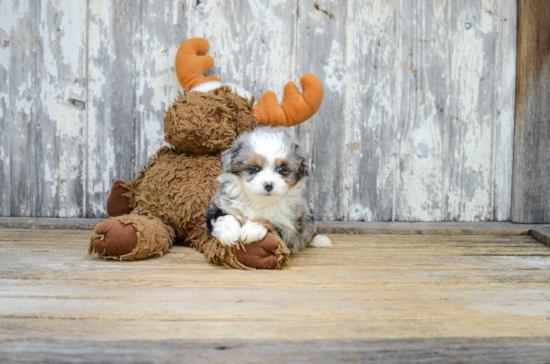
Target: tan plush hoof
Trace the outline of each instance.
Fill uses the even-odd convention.
[[[245,250],[239,248],[235,249],[235,254],[239,262],[248,267],[259,269],[275,269],[281,267],[281,261],[279,249],[279,240],[273,233],[268,233],[263,239],[256,242],[244,245]]]
[[[95,232],[96,236],[100,236],[94,242],[95,250],[101,255],[122,255],[127,254],[133,251],[137,244],[137,236],[135,230],[131,224],[126,225],[115,219],[108,219],[96,227]]]

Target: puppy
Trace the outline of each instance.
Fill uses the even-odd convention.
[[[221,163],[224,173],[217,179],[220,184],[218,191],[211,201],[206,217],[208,233],[218,238],[222,245],[233,246],[239,239],[245,244],[257,241],[265,237],[267,232],[266,225],[271,226],[284,242],[293,255],[301,251],[308,245],[319,247],[332,247],[329,237],[317,235],[318,226],[305,200],[301,194],[308,172],[308,167],[298,145],[283,128],[260,127],[239,137],[230,148],[222,153]]]

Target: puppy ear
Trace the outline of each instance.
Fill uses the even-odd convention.
[[[298,172],[300,176],[300,179],[304,177],[308,177],[309,175],[309,168],[307,164],[306,160],[302,154],[301,153],[300,148],[298,144],[294,144],[293,146],[294,148],[294,152],[300,162],[299,163]]]
[[[239,152],[242,147],[242,143],[236,141],[233,146],[229,149],[225,150],[221,155],[221,167],[225,173],[233,173],[237,172],[236,167],[237,167],[234,162]]]
[[[301,175],[308,177],[309,175],[309,168],[305,159],[305,158],[302,157],[300,166],[299,171]]]

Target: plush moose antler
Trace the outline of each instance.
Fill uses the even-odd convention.
[[[301,94],[294,82],[288,82],[285,86],[283,100],[281,104],[278,103],[276,94],[272,91],[266,92],[259,101],[254,108],[254,114],[261,124],[273,126],[285,126],[290,127],[302,123],[314,115],[318,110],[322,103],[324,92],[323,86],[320,80],[315,76],[311,74],[304,74],[300,81],[303,91]]]
[[[177,52],[175,64],[175,70],[180,83],[184,89],[191,89],[203,83],[211,81],[220,81],[220,78],[213,76],[204,77],[203,74],[215,65],[214,59],[210,56],[201,56],[209,51],[209,42],[203,38],[193,38],[182,43]]]
[[[322,102],[324,92],[322,83],[315,75],[307,74],[302,76],[300,82],[303,90],[301,94],[296,85],[292,82],[287,83],[284,88],[283,102],[279,104],[275,93],[271,91],[265,93],[254,108],[254,115],[261,124],[273,126],[292,126],[302,123],[314,115],[318,110]],[[175,69],[180,83],[185,89],[192,89],[201,84],[211,81],[220,81],[219,77],[213,76],[203,77],[204,73],[214,66],[214,59],[210,56],[202,56],[209,51],[209,42],[203,38],[193,38],[182,43],[176,55]]]

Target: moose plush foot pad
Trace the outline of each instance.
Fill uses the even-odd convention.
[[[287,263],[288,256],[290,252],[288,249],[276,235],[272,233],[268,233],[264,238],[256,242],[240,246],[235,249],[235,254],[239,262],[248,267],[259,269],[275,269],[280,268]]]
[[[89,254],[93,255],[97,254],[106,259],[125,260],[131,260],[142,259],[151,257],[160,256],[167,252],[174,242],[175,236],[173,229],[165,224],[159,219],[155,217],[131,214],[108,219],[97,226],[90,241]]]
[[[93,250],[101,255],[115,256],[115,255],[119,256],[131,253],[134,249],[136,247],[138,238],[132,224],[126,225],[116,219],[108,219],[97,226],[92,240]]]
[[[277,235],[270,231],[264,238],[256,242],[248,244],[243,244],[239,241],[237,246],[228,247],[221,245],[218,239],[209,235],[203,229],[197,231],[195,236],[191,238],[191,246],[204,253],[206,258],[210,263],[223,265],[229,268],[248,270],[246,269],[279,269],[287,265],[290,252],[283,242]]]

